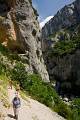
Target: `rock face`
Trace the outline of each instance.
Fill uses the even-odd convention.
[[[72,54],[69,54],[65,56],[61,57],[57,56],[56,58],[54,55],[52,59],[47,56],[45,60],[48,70],[50,77],[50,79],[51,81],[56,80],[59,82],[60,82],[60,86],[61,90],[67,93],[67,92],[79,95],[80,81],[80,49],[76,50],[74,54],[70,55]]]
[[[50,80],[55,80],[59,82],[60,82],[59,88],[64,91],[70,93],[71,91],[74,95],[75,94],[79,95],[80,81],[80,43],[78,47],[79,48],[76,48],[74,52],[70,53],[67,52],[67,54],[60,56],[58,55],[56,56],[52,54],[51,58],[49,52],[49,50],[53,50],[54,52],[54,46],[57,42],[59,43],[63,41],[68,41],[69,44],[69,41],[73,40],[73,37],[71,36],[80,36],[80,4],[80,0],[77,0],[71,4],[67,6],[66,6],[59,11],[58,12],[44,27],[42,30],[42,35],[43,39],[42,41],[42,45],[44,56],[45,62],[47,66],[48,71],[50,76]],[[80,41],[80,37],[78,38],[78,42]],[[62,48],[64,47],[62,46],[57,46]],[[66,47],[69,48],[69,46]],[[64,52],[64,49],[63,50]]]
[[[80,0],[77,0],[71,4],[66,6],[59,11],[57,13],[43,28],[42,30],[42,34],[43,38],[47,37],[62,29],[67,28],[76,24],[80,22]]]
[[[4,45],[8,47],[10,49],[14,51],[16,51],[20,53],[25,53],[28,58],[29,62],[29,65],[32,70],[40,74],[45,81],[48,82],[49,82],[49,77],[45,67],[42,55],[41,46],[40,34],[39,25],[37,19],[36,11],[37,10],[33,9],[31,0],[1,0],[0,3],[0,34],[1,32],[0,38],[0,42]]]

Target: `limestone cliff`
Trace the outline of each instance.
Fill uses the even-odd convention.
[[[71,4],[67,5],[57,12],[57,14],[47,23],[46,24],[43,28],[42,31],[42,35],[45,39],[46,36],[46,38],[51,35],[52,35],[58,31],[62,29],[67,28],[76,24],[80,23],[80,0],[77,0]]]
[[[24,53],[26,55],[29,62],[29,66],[31,70],[40,74],[45,81],[49,82],[49,77],[45,67],[42,55],[41,46],[40,34],[39,25],[37,19],[37,14],[36,10],[32,7],[32,3],[31,0],[0,0],[0,42],[4,45],[10,49],[14,51],[17,51],[19,54]]]
[[[45,62],[47,66],[48,71],[50,76],[50,80],[56,80],[61,83],[60,84],[59,88],[64,91],[70,93],[70,92],[79,95],[80,81],[80,45],[80,0],[77,0],[71,4],[66,6],[59,11],[58,12],[44,27],[42,30],[42,36],[43,38],[42,45],[44,56]]]

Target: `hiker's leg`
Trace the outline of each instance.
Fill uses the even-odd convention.
[[[16,114],[16,109],[17,108],[13,107],[14,113],[14,117]]]
[[[17,120],[18,120],[18,113],[17,108],[13,107],[14,113],[14,118]]]
[[[19,108],[16,108],[16,120],[18,120]]]

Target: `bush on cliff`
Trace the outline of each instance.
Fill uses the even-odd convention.
[[[72,118],[72,120],[80,120],[80,98],[78,98],[74,99],[71,103],[71,107],[70,105],[71,109],[72,113],[73,113]]]
[[[80,35],[78,35],[73,37],[69,40],[65,40],[67,39],[61,40],[57,42],[56,43],[53,48],[50,49],[48,53],[49,56],[51,57],[56,56],[60,56],[68,54],[74,53],[75,50],[79,48],[80,50]]]

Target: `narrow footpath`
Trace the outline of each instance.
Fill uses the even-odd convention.
[[[21,107],[19,113],[19,120],[66,120],[60,116],[56,113],[51,111],[49,108],[42,104],[37,101],[30,98],[27,98],[27,100],[23,100],[20,96],[21,102]],[[9,110],[7,112],[7,117],[6,115],[5,120],[15,120],[13,117],[14,113],[13,115],[13,110],[12,105]],[[12,99],[13,99],[15,95],[15,91],[14,87],[11,91],[11,89],[8,89],[8,93],[10,102],[10,105],[12,103]]]

